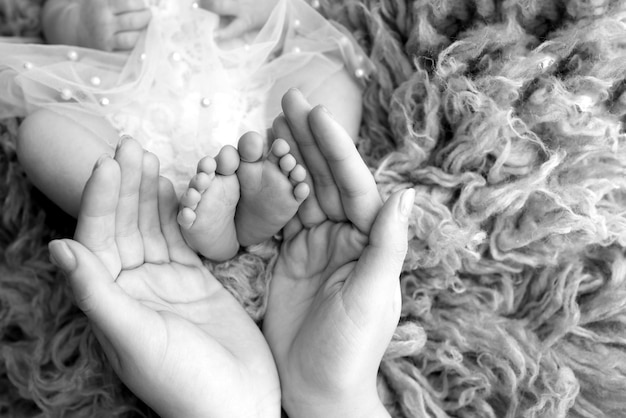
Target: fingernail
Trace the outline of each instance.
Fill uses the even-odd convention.
[[[407,218],[411,213],[414,205],[415,195],[415,189],[411,188],[404,191],[401,196],[400,201],[400,211],[403,216]]]
[[[122,134],[121,133],[120,138],[116,147],[116,151],[120,149],[123,144],[128,140],[132,139],[132,136],[131,136],[127,134]]]
[[[94,171],[104,163],[107,159],[111,158],[108,154],[104,154],[99,157],[94,166],[93,171]]]
[[[318,105],[318,106],[322,112],[332,119],[334,120],[334,115],[323,105]]]
[[[69,248],[66,243],[60,240],[54,240],[49,243],[48,247],[50,254],[50,260],[54,265],[67,272],[74,270],[76,266],[76,259],[74,255]]]

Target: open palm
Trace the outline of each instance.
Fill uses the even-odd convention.
[[[127,139],[118,150],[115,159],[105,158],[100,160],[85,188],[74,241],[69,240],[51,245],[52,257],[57,258],[64,245],[75,255],[76,267],[70,274],[70,281],[79,306],[91,319],[96,334],[117,374],[141,398],[163,416],[277,416],[280,406],[279,383],[271,353],[259,329],[232,295],[220,284],[183,240],[176,222],[177,202],[170,182],[158,176],[158,160],[151,154],[145,153],[135,141]]]
[[[271,345],[280,367],[284,366],[289,373],[295,372],[295,379],[307,378],[306,387],[315,387],[319,390],[341,393],[348,387],[353,387],[351,379],[355,377],[353,360],[367,337],[367,327],[373,325],[359,308],[359,300],[350,300],[348,281],[354,281],[356,261],[367,243],[365,236],[348,224],[339,224],[327,221],[313,227],[303,228],[293,236],[285,237],[281,252],[273,271],[269,306],[265,319],[265,334]],[[392,305],[388,313],[393,314]]]
[[[293,152],[307,168],[312,195],[301,206],[298,216],[285,227],[283,243],[273,273],[263,330],[276,360],[283,388],[284,406],[287,412],[301,410],[303,405],[311,405],[331,399],[334,404],[350,401],[369,413],[381,408],[375,386],[378,366],[399,319],[400,303],[399,275],[406,250],[406,222],[391,222],[393,204],[399,205],[400,196],[395,194],[391,202],[381,210],[382,203],[374,179],[345,131],[321,108],[312,109],[298,92],[290,91],[283,99],[284,116],[274,121],[274,134],[289,141]],[[401,230],[399,245],[390,246],[384,228],[390,225]],[[343,413],[334,408],[337,417]]]

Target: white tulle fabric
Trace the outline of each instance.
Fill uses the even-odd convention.
[[[193,173],[198,160],[205,155],[215,155],[224,144],[234,145],[241,134],[251,129],[264,133],[280,110],[280,96],[299,79],[298,87],[307,94],[345,66],[351,72],[367,76],[369,63],[349,34],[327,21],[303,0],[279,0],[268,21],[259,32],[226,44],[216,42],[213,33],[219,23],[219,16],[199,8],[190,0],[150,0],[153,17],[143,38],[129,55],[61,45],[18,44],[0,41],[0,117],[25,116],[37,109],[44,108],[57,111],[79,123],[86,112],[106,118],[121,134],[130,134],[161,159],[162,174],[173,180],[178,191],[182,190]],[[314,76],[299,80],[304,71]]]

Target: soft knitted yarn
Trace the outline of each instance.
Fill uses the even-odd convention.
[[[321,0],[324,14],[348,27],[377,67],[368,82],[359,147],[374,173],[384,198],[399,188],[415,187],[418,193],[411,221],[409,251],[402,276],[403,306],[401,322],[379,370],[379,394],[394,417],[626,417],[626,26],[626,5],[620,0]],[[154,415],[113,376],[83,315],[74,308],[64,278],[49,264],[46,243],[53,237],[72,235],[73,222],[31,187],[15,156],[16,119],[0,122],[0,340],[0,416],[101,416]],[[228,263],[212,266],[217,277],[236,294],[254,319],[263,319],[265,290],[277,243],[269,243],[249,250]],[[30,37],[38,34],[38,0],[0,0],[0,35]]]

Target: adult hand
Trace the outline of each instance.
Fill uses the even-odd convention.
[[[291,418],[303,416],[337,417],[387,416],[376,392],[377,370],[399,320],[401,301],[399,278],[406,253],[408,216],[413,205],[414,193],[412,189],[392,195],[383,207],[373,178],[350,138],[336,121],[321,107],[312,108],[298,91],[290,90],[283,99],[284,117],[276,118],[273,134],[288,141],[294,154],[307,167],[312,194],[302,206],[299,215],[284,229],[284,240],[273,273],[263,331],[275,357],[283,390],[283,406]]]
[[[228,40],[242,35],[250,31],[259,29],[265,24],[278,0],[201,0],[201,7],[211,11],[221,16],[230,17],[233,19],[228,24],[217,31],[216,36],[220,39]]]
[[[78,305],[92,322],[94,331],[115,371],[129,388],[163,417],[193,417],[278,416],[280,412],[280,393],[278,377],[271,353],[259,329],[236,300],[212,275],[182,238],[176,221],[177,200],[170,182],[158,176],[159,166],[157,157],[145,151],[133,139],[124,139],[114,158],[106,157],[99,160],[85,188],[74,239],[58,240],[50,243],[51,260],[67,274]]]
[[[135,47],[143,31],[151,20],[152,15],[144,0],[81,0],[77,2],[78,12],[78,33],[77,45],[107,51],[129,51]]]

